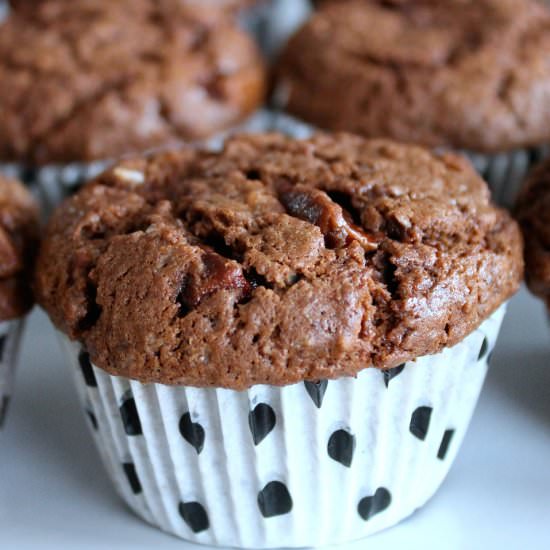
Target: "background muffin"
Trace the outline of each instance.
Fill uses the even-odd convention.
[[[526,280],[532,292],[544,299],[548,308],[550,309],[550,162],[546,161],[533,170],[520,193],[516,207],[516,214],[523,231],[525,244]]]
[[[261,58],[252,40],[226,18],[206,22],[175,0],[106,1],[102,0],[51,0],[32,11],[12,14],[3,24],[0,34],[0,120],[3,130],[0,136],[0,160],[32,168],[48,165],[100,161],[178,141],[194,140],[209,137],[241,121],[263,101],[264,73]]]
[[[171,533],[199,543],[260,548],[337,543],[361,537],[395,523],[423,504],[441,484],[465,432],[486,372],[488,356],[495,343],[506,299],[517,290],[522,269],[520,233],[508,214],[490,205],[487,187],[465,160],[449,155],[436,156],[420,148],[347,136],[319,136],[301,143],[275,134],[232,138],[220,154],[189,150],[121,163],[81,189],[53,214],[41,252],[35,281],[39,300],[61,332],[98,447],[120,494],[141,517]]]
[[[539,3],[529,0],[498,0],[434,2],[429,0],[390,3],[374,0],[350,0],[341,2],[330,2],[314,15],[289,42],[278,66],[279,82],[288,95],[286,107],[290,113],[322,128],[351,131],[370,137],[388,137],[429,146],[459,149],[481,154],[476,160],[493,186],[504,186],[507,201],[517,188],[509,188],[520,179],[531,159],[525,150],[548,143],[550,136],[550,74],[545,53],[550,48],[550,12]],[[498,167],[488,165],[501,153]],[[510,156],[522,150],[519,160]]]
[[[38,217],[37,206],[28,192],[20,183],[0,176],[0,428],[3,423],[12,389],[13,375],[17,360],[18,349],[22,326],[22,319],[33,303],[30,281],[32,268],[38,239]]]

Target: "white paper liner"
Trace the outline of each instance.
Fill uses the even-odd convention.
[[[274,59],[293,32],[297,30],[300,25],[306,21],[311,12],[311,6],[309,0],[264,0],[255,7],[241,12],[241,23],[243,27],[254,35],[267,59]]]
[[[8,13],[9,7],[7,1],[8,0],[0,0],[0,23],[4,20]]]
[[[0,322],[0,429],[3,427],[5,420],[9,403],[12,395],[15,370],[17,362],[21,336],[24,323],[22,319]]]
[[[145,384],[108,374],[90,364],[87,354],[62,335],[81,400],[101,456],[119,494],[140,517],[163,530],[193,542],[228,547],[264,548],[318,546],[358,539],[395,524],[424,504],[436,491],[450,467],[466,431],[486,374],[487,360],[494,345],[504,313],[504,305],[461,343],[436,355],[424,357],[386,374],[376,369],[365,369],[357,377],[328,381],[323,395],[318,386],[300,383],[284,387],[256,386],[245,392]]]
[[[540,145],[542,146],[489,155],[465,151],[460,152],[468,157],[477,170],[488,183],[496,203],[507,208],[513,207],[517,196],[528,173],[532,167],[547,157],[550,152],[550,145]]]

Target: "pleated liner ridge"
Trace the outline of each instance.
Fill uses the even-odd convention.
[[[433,495],[447,473],[467,429],[486,374],[488,358],[495,343],[504,312],[504,305],[461,343],[456,346],[385,372],[366,368],[356,378],[300,383],[284,387],[259,385],[243,391],[143,384],[108,374],[92,365],[86,351],[63,337],[85,412],[101,456],[119,494],[141,518],[165,531],[194,542],[213,545],[254,548],[319,546],[358,539],[397,523],[425,503]]]

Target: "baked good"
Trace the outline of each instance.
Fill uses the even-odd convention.
[[[529,0],[452,0],[446,3],[427,0],[396,3],[379,0],[344,0],[327,6],[315,14],[290,41],[278,66],[279,79],[289,89],[288,111],[322,128],[351,131],[370,137],[388,137],[429,146],[447,146],[483,152],[495,152],[535,145],[550,140],[550,71],[546,63],[545,53],[550,46],[550,12],[538,2]]]
[[[261,59],[251,39],[226,18],[208,22],[196,16],[194,10],[182,8],[177,0],[137,0],[130,3],[105,0],[51,0],[30,11],[16,12],[5,21],[0,31],[0,124],[3,130],[0,136],[0,159],[5,162],[19,162],[33,166],[49,164],[101,160],[165,145],[175,141],[201,139],[240,122],[262,102],[264,87],[264,73]]]
[[[29,310],[33,302],[30,284],[31,273],[38,240],[38,212],[36,204],[31,195],[20,183],[0,175],[0,322],[21,317]]]
[[[60,331],[95,440],[117,490],[137,514],[159,528],[193,542],[245,548],[302,547],[344,543],[394,525],[427,501],[443,480],[465,432],[482,385],[508,297],[517,289],[523,272],[520,231],[508,214],[490,204],[486,186],[463,158],[381,140],[371,141],[352,135],[319,135],[303,142],[270,134],[234,137],[220,153],[189,149],[121,162],[91,182],[61,206],[50,221],[38,263],[36,281],[38,299]]]
[[[489,184],[498,203],[510,207],[528,170],[543,155],[541,150],[550,140],[550,73],[545,54],[550,48],[550,10],[537,0],[461,0],[439,1],[328,0],[289,41],[281,56],[276,70],[278,83],[276,97],[280,106],[294,116],[319,128],[357,133],[369,137],[382,137],[465,152]]]
[[[322,136],[302,142],[275,136],[244,137],[230,141],[222,154],[189,151],[121,164],[91,183],[56,212],[50,224],[39,262],[37,289],[40,302],[63,332],[85,343],[95,364],[114,374],[153,383],[244,388],[257,384],[284,385],[299,381],[352,375],[369,366],[388,369],[418,356],[434,353],[463,339],[516,290],[521,276],[520,234],[508,215],[490,205],[487,189],[467,163],[454,156],[435,157],[422,149],[343,136],[336,138]],[[137,288],[143,299],[132,300]]]
[[[542,298],[550,310],[550,161],[547,160],[535,168],[530,175],[520,193],[516,206],[516,215],[523,231],[525,246],[526,280],[528,285],[532,292]]]
[[[30,193],[18,182],[0,175],[0,428],[3,427],[12,393],[14,373],[18,358],[20,340],[24,322],[24,316],[32,306],[33,302],[31,287],[32,270],[38,242],[38,208]]]

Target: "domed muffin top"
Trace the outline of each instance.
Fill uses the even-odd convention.
[[[38,207],[30,194],[20,183],[0,175],[0,321],[5,321],[22,316],[32,306],[31,277],[31,270],[37,249],[38,237]]]
[[[550,309],[550,159],[535,168],[528,178],[518,198],[516,209],[516,213],[524,235],[525,246],[526,280],[531,290],[537,295],[544,299],[548,308]]]
[[[258,106],[264,94],[264,69],[256,46],[251,38],[227,17],[207,17],[204,11],[187,8],[178,0],[136,0],[129,2],[102,0],[50,0],[31,10],[23,10],[9,16],[0,29],[0,159],[38,164],[86,161],[112,158],[177,141],[207,137],[240,121]]]
[[[355,132],[370,137],[385,137],[432,146],[447,146],[486,152],[500,151],[540,144],[550,139],[550,68],[546,55],[550,48],[550,11],[538,1],[531,0],[343,0],[338,2],[326,2],[289,42],[281,57],[277,71],[281,95],[288,95],[287,109],[292,113],[322,128]]]
[[[220,153],[187,150],[120,163],[90,183],[63,204],[51,219],[38,261],[36,284],[38,300],[61,330],[85,345],[95,364],[109,372],[148,382],[242,389],[258,383],[282,385],[296,382],[352,375],[367,367],[390,368],[418,356],[434,353],[463,339],[517,289],[522,273],[520,232],[508,214],[490,204],[488,188],[466,161],[453,155],[436,156],[421,148],[343,135],[319,135],[303,141],[270,134],[233,137]]]

